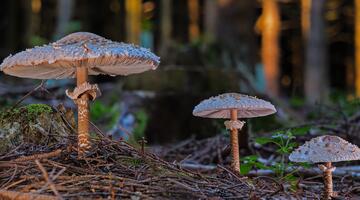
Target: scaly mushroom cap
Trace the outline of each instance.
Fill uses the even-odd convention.
[[[360,150],[357,146],[350,143],[341,138],[336,136],[324,135],[325,136],[320,136],[312,139],[301,146],[295,150],[290,154],[289,159],[294,162],[307,162],[312,163],[331,162],[335,162],[355,160],[360,160]]]
[[[152,69],[156,69],[159,64],[159,57],[152,53],[147,49],[129,44],[114,42],[94,34],[85,32],[77,32],[69,35],[53,43],[39,47],[32,48],[7,57],[3,62],[0,67],[3,72],[10,75],[21,77],[39,79],[54,79],[75,78],[76,67],[87,67],[90,75],[106,74],[109,75],[125,75],[143,72]]]
[[[233,93],[227,93],[216,96],[217,97],[212,97],[201,102],[195,107],[193,111],[193,115],[196,116],[208,118],[230,118],[230,109],[238,109],[238,118],[249,118],[263,116],[275,113],[276,111],[275,107],[270,103],[266,101],[250,96],[241,94]]]

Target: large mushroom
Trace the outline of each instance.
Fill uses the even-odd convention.
[[[238,133],[238,129],[241,129],[245,123],[244,121],[239,121],[238,118],[250,118],[255,117],[264,116],[275,113],[276,111],[275,107],[270,103],[266,101],[251,96],[235,93],[226,93],[205,100],[201,102],[195,107],[193,111],[193,115],[206,118],[220,118],[231,119],[225,122],[226,129],[229,129],[231,132],[230,136],[232,153],[232,167],[235,172],[240,172],[240,160],[239,156]]]
[[[100,95],[100,90],[96,84],[92,85],[88,83],[88,75],[94,75],[105,74],[113,76],[118,75],[126,75],[140,73],[152,69],[156,69],[159,64],[159,57],[152,53],[147,49],[124,43],[114,42],[92,33],[84,32],[77,32],[69,35],[53,43],[39,47],[32,48],[7,57],[0,66],[1,71],[7,74],[19,77],[38,79],[57,79],[76,78],[77,82],[77,87],[71,92],[67,90],[66,93],[69,98],[73,99],[78,108],[78,153],[80,157],[91,148],[89,138],[89,106],[88,101],[93,100]]]
[[[332,172],[336,169],[332,166],[332,162],[348,161],[353,160],[360,160],[360,150],[357,146],[350,143],[341,138],[336,136],[324,135],[312,139],[301,146],[295,150],[290,154],[289,159],[294,162],[325,163],[319,165],[319,169],[323,171],[324,187],[324,199],[330,199],[336,195],[333,191]]]

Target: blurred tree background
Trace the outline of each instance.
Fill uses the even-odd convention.
[[[94,78],[99,82],[104,91],[104,96],[97,100],[102,103],[94,105],[93,115],[98,123],[112,122],[101,127],[115,134],[117,123],[129,124],[128,129],[139,135],[145,134],[152,143],[159,143],[183,139],[193,134],[203,137],[218,133],[221,129],[221,124],[213,120],[205,120],[192,117],[192,109],[201,99],[224,92],[237,92],[260,96],[273,102],[279,107],[278,120],[271,116],[260,120],[269,124],[265,127],[257,120],[250,121],[248,128],[257,131],[265,131],[279,127],[285,122],[287,126],[304,120],[304,109],[328,102],[331,94],[340,94],[347,99],[352,99],[360,95],[360,0],[328,0],[165,0],[3,0],[0,15],[0,58],[3,59],[10,54],[38,45],[54,41],[72,32],[81,31],[92,32],[115,41],[134,43],[152,50],[161,57],[161,65],[156,71],[125,77],[115,78],[103,76]],[[35,85],[36,81],[13,78],[2,74],[0,80],[3,91],[0,91],[2,105],[14,101],[14,90],[5,87]],[[54,104],[61,102],[68,106],[72,105],[72,101],[67,100],[62,90],[55,95],[59,102],[43,94],[38,94],[26,103],[43,102]],[[68,82],[53,81],[47,85],[57,85]]]

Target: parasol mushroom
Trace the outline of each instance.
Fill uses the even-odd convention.
[[[255,117],[264,116],[275,113],[276,111],[275,107],[270,103],[266,101],[251,96],[235,93],[226,93],[205,100],[200,103],[195,107],[193,111],[193,115],[196,116],[208,118],[225,118],[230,120],[225,122],[226,129],[228,129],[231,131],[230,138],[231,142],[232,162],[232,167],[234,171],[239,172],[240,170],[239,145],[238,147],[238,129],[241,129],[245,123],[244,121],[239,121],[238,118],[250,118]]]
[[[353,160],[360,160],[360,150],[357,146],[350,143],[341,138],[336,136],[324,135],[312,139],[301,146],[295,150],[290,154],[289,159],[294,162],[325,163],[319,165],[319,169],[323,171],[324,187],[324,199],[329,199],[337,195],[333,192],[332,173],[336,168],[332,166],[332,162],[348,161]]]
[[[92,85],[88,82],[88,75],[94,75],[105,74],[113,76],[118,75],[126,75],[140,73],[152,69],[156,69],[159,64],[159,58],[147,49],[124,43],[114,42],[92,33],[84,32],[77,32],[69,35],[53,43],[39,47],[32,48],[7,57],[0,66],[1,71],[7,74],[19,77],[38,79],[55,79],[76,78],[77,82],[77,86],[72,92],[67,90],[66,93],[68,97],[74,100],[78,107],[78,153],[80,157],[91,148],[89,138],[89,106],[88,101],[93,100],[100,95],[100,90],[96,84]]]

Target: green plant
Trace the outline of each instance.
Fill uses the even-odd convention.
[[[25,119],[28,121],[35,121],[33,120],[37,119],[38,115],[44,114],[48,114],[52,112],[52,108],[49,106],[45,104],[28,104],[30,105],[23,106],[19,108],[10,109],[8,108],[3,109],[0,113],[0,121],[4,120],[5,119],[19,118]]]
[[[261,145],[271,144],[275,145],[276,149],[275,153],[279,156],[279,161],[274,162],[269,166],[264,165],[263,163],[259,162],[257,156],[248,156],[242,161],[244,162],[241,167],[241,174],[247,174],[252,168],[272,170],[280,181],[285,181],[289,183],[292,187],[296,186],[298,179],[293,175],[299,170],[294,168],[295,163],[289,161],[288,158],[289,154],[299,145],[295,142],[296,136],[304,135],[309,131],[310,127],[308,126],[304,126],[277,131],[270,137],[260,137],[255,139],[255,142]],[[309,165],[303,163],[302,166],[306,167]]]
[[[353,96],[349,96],[340,92],[334,91],[329,97],[330,102],[329,102],[325,104],[321,104],[317,105],[317,109],[309,113],[308,112],[307,118],[311,120],[324,118],[333,119],[346,118],[351,116],[355,114],[360,108],[360,98],[354,98]]]
[[[104,104],[99,101],[95,101],[90,110],[90,114],[91,118],[93,121],[102,123],[100,122],[106,123],[106,127],[109,128],[111,128],[117,121],[120,115],[120,110],[118,105],[117,104],[107,105]]]
[[[240,165],[240,173],[244,175],[249,173],[251,169],[255,168],[260,169],[267,169],[269,168],[262,163],[258,161],[258,159],[259,157],[255,155],[249,155],[251,156],[247,156],[243,158],[242,159],[243,163],[244,164]]]
[[[148,123],[149,117],[145,110],[142,109],[135,112],[136,123],[135,127],[133,131],[133,134],[130,139],[131,142],[135,143],[143,137],[145,136],[145,131]]]
[[[40,36],[34,35],[32,35],[29,40],[30,40],[29,42],[31,46],[39,46],[44,44],[48,42],[47,39]]]

